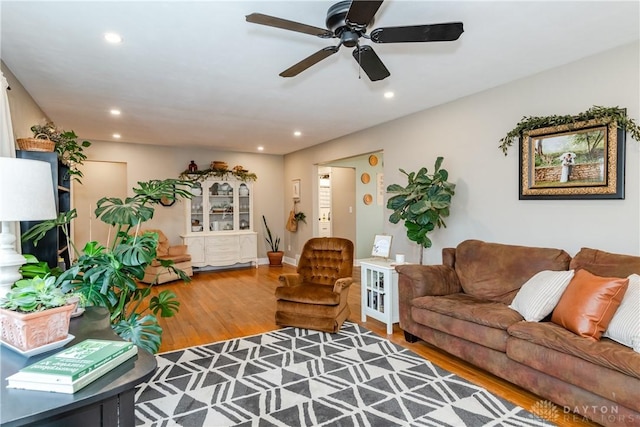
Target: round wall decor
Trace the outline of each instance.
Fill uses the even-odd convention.
[[[378,164],[378,160],[377,156],[372,154],[373,155],[370,155],[368,159],[371,166],[376,166]]]
[[[373,196],[370,194],[368,193],[364,195],[363,200],[366,206],[371,204],[373,200]]]
[[[368,184],[370,181],[370,176],[369,174],[365,172],[366,173],[362,173],[361,178],[361,182],[365,184]]]

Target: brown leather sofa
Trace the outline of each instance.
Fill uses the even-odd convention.
[[[605,426],[640,426],[640,354],[631,348],[605,337],[595,340],[580,336],[547,319],[539,322],[525,321],[519,313],[509,307],[521,286],[537,273],[544,270],[587,270],[595,275],[624,278],[633,273],[640,273],[640,257],[615,254],[584,248],[572,258],[564,250],[507,245],[468,240],[453,248],[443,249],[443,265],[404,265],[395,267],[399,274],[399,301],[400,325],[408,341],[423,340],[559,405],[561,409],[548,420],[561,424],[566,417],[586,417]]]
[[[151,232],[158,234],[157,258],[145,269],[145,275],[141,281],[145,283],[153,283],[160,284],[176,280],[180,278],[177,274],[167,268],[162,266],[158,260],[173,260],[175,268],[184,271],[187,276],[193,276],[193,271],[191,261],[191,256],[188,252],[188,247],[185,245],[178,245],[170,246],[169,241],[165,234],[161,230],[153,229],[141,230],[139,234]]]

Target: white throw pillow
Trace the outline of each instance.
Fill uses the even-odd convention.
[[[622,301],[603,335],[624,345],[633,348],[635,351],[640,353],[640,275],[636,274],[629,275],[629,284]]]
[[[527,281],[520,289],[509,307],[519,313],[528,321],[538,322],[551,313],[574,275],[574,270],[562,271],[557,271],[545,270],[536,274]]]

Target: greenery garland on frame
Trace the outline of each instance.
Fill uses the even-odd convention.
[[[509,146],[513,145],[514,139],[521,137],[524,132],[547,127],[566,125],[571,129],[574,123],[596,119],[604,119],[607,123],[613,121],[617,122],[618,126],[624,128],[630,134],[633,139],[640,142],[640,128],[633,119],[626,116],[626,109],[618,107],[610,107],[594,106],[581,114],[573,115],[557,115],[540,117],[524,116],[518,123],[515,128],[510,131],[501,139],[499,147],[506,157]]]
[[[214,177],[220,179],[226,179],[230,175],[244,182],[254,181],[258,180],[256,174],[243,170],[232,169],[234,170],[225,169],[211,168],[210,169],[200,170],[191,172],[187,170],[184,171],[179,175],[180,179],[188,180],[193,182],[204,181],[211,177]]]

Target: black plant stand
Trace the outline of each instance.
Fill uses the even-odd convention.
[[[4,427],[29,425],[34,426],[63,426],[67,427],[106,426],[135,426],[134,399],[135,386],[149,379],[155,371],[157,364],[154,356],[145,350],[139,349],[137,357],[132,358],[77,392],[73,394],[54,393],[13,389],[6,389],[6,378],[25,366],[32,364],[54,353],[56,350],[28,358],[24,357],[3,346],[0,350],[1,385],[0,394],[0,425]],[[76,338],[65,347],[71,346],[88,338],[120,340],[109,325],[108,311],[101,307],[88,307],[83,315],[71,321],[70,332]]]

